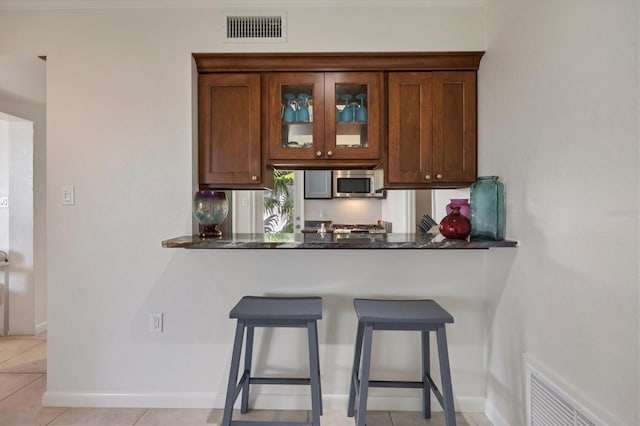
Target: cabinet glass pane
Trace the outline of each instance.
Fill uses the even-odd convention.
[[[367,135],[368,119],[368,86],[359,84],[336,84],[336,148],[364,148],[368,147]]]
[[[280,94],[281,98],[282,138],[282,147],[296,149],[313,148],[313,85],[282,85]]]

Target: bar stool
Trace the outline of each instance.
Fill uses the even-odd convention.
[[[421,388],[423,395],[423,414],[425,418],[431,418],[431,407],[430,394],[432,390],[444,410],[446,426],[455,426],[456,424],[445,327],[445,323],[454,323],[453,317],[449,313],[433,300],[392,300],[354,299],[354,305],[358,318],[358,323],[354,358],[350,388],[347,415],[353,418],[357,396],[358,400],[356,426],[366,426],[368,387],[417,388]],[[369,380],[373,330],[412,330],[421,331],[422,363],[422,381],[377,381]],[[438,353],[441,376],[442,394],[430,376],[430,361],[429,334],[432,330],[437,334]]]
[[[242,298],[230,312],[230,318],[236,318],[237,322],[228,384],[222,422],[222,426],[233,426],[254,425],[258,426],[275,425],[298,426],[320,426],[320,418],[322,407],[317,327],[317,320],[322,318],[322,299],[318,297],[257,297],[247,296]],[[308,328],[309,363],[309,378],[252,377],[251,373],[254,327],[295,327]],[[312,422],[232,421],[233,407],[238,396],[242,391],[241,413],[246,413],[248,409],[249,390],[251,384],[311,385]],[[247,331],[244,358],[244,370],[238,382],[238,374],[245,327]]]

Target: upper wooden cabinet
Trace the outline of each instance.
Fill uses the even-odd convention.
[[[476,178],[477,139],[476,110],[476,73],[472,71],[436,72],[410,72],[388,73],[388,159],[385,172],[385,187],[394,188],[418,188],[463,186],[474,182]]]
[[[268,163],[279,166],[294,166],[307,165],[311,167],[330,167],[333,162],[346,160],[363,161],[373,165],[380,163],[380,137],[382,98],[382,73],[374,72],[345,72],[341,73],[268,73],[269,157]]]
[[[199,78],[198,87],[199,157],[199,184],[227,189],[240,188],[259,188],[271,185],[272,175],[264,167],[262,154],[260,78],[260,74],[201,74]]]
[[[385,188],[420,188],[465,186],[473,182],[476,176],[476,74],[483,52],[344,52],[340,53],[193,53],[199,76],[199,183],[208,187],[254,189],[268,187],[272,184],[273,168],[314,169],[385,168]]]

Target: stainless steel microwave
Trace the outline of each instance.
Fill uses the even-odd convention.
[[[333,171],[333,198],[385,198],[386,194],[384,190],[379,190],[383,185],[383,173],[381,169],[379,170],[337,170]]]

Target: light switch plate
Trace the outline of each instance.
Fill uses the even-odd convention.
[[[74,206],[75,204],[75,187],[72,185],[64,185],[62,188],[62,205],[65,206]]]
[[[149,316],[149,332],[152,333],[162,333],[163,331],[163,313],[150,313]]]
[[[2,197],[0,197],[0,208],[8,208],[9,206],[9,201],[8,197],[4,196]]]

